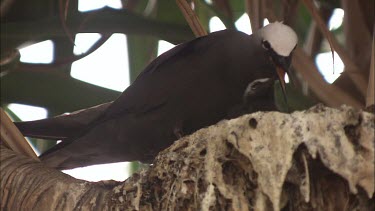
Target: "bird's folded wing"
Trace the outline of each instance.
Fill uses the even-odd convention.
[[[104,112],[112,102],[101,104],[96,106],[85,109],[79,110],[69,114],[65,114],[45,119],[32,121],[20,122],[15,122],[16,125],[21,132],[25,136],[38,138],[51,139],[63,139],[74,136],[78,135],[82,130],[86,128]]]
[[[213,37],[219,36],[224,33],[228,33],[229,30],[210,34],[210,36],[206,36],[200,37],[188,42],[179,45],[161,55],[150,63],[138,76],[131,86],[126,89],[118,99],[116,99],[106,111],[102,119],[107,119],[118,115],[123,112],[140,114],[149,111],[149,110],[164,104],[168,102],[169,96],[173,96],[179,92],[175,89],[176,83],[184,83],[188,84],[190,82],[188,78],[183,78],[187,75],[185,71],[194,71],[191,69],[187,69],[189,66],[189,61],[194,62],[200,59],[201,55],[210,45],[210,43],[217,42]]]

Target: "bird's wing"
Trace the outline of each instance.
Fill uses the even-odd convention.
[[[189,59],[193,60],[199,58],[204,50],[203,48],[208,47],[210,42],[214,42],[214,39],[207,40],[207,35],[179,45],[161,55],[151,62],[138,76],[131,86],[126,89],[119,98],[115,100],[113,104],[111,104],[102,117],[103,120],[113,117],[122,113],[132,113],[138,114],[147,112],[158,108],[168,102],[168,97],[173,95],[172,93],[176,92],[175,87],[175,83],[189,83],[183,77],[185,72],[181,70],[181,65],[179,62],[185,59]],[[205,45],[199,45],[204,41]],[[211,34],[210,37],[215,36]]]
[[[69,137],[76,136],[84,129],[102,114],[108,107],[112,102],[109,102],[95,106],[90,108],[80,110],[69,114],[65,114],[61,115],[51,118],[39,120],[22,122],[14,122],[23,135],[30,137],[38,138],[51,139],[64,139]]]

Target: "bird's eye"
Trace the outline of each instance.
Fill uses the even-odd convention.
[[[267,50],[270,50],[271,48],[271,46],[269,42],[265,40],[263,40],[262,43],[262,47]]]

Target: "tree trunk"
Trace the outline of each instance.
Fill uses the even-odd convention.
[[[286,114],[275,112],[263,113],[259,112],[228,121],[222,121],[215,125],[198,131],[177,141],[170,147],[159,153],[152,166],[147,170],[133,176],[121,183],[107,181],[94,183],[78,180],[21,155],[17,154],[1,145],[1,210],[159,210],[374,210],[374,115],[344,105],[337,110],[319,105],[305,111]]]

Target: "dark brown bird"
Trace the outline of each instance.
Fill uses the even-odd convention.
[[[136,160],[150,162],[158,152],[173,143],[179,136],[190,134],[199,129],[216,123],[226,117],[233,107],[242,104],[245,91],[249,84],[261,78],[279,79],[284,89],[284,75],[290,64],[292,52],[297,43],[297,36],[291,28],[281,23],[272,23],[249,36],[241,32],[230,30],[218,31],[179,45],[155,59],[122,94],[118,99],[113,102],[78,112],[49,119],[29,122],[18,122],[17,126],[25,136],[39,137],[55,139],[62,139],[61,143],[41,155],[41,160],[48,165],[60,169],[67,169],[95,164]],[[246,104],[251,105],[253,99],[247,99]]]

